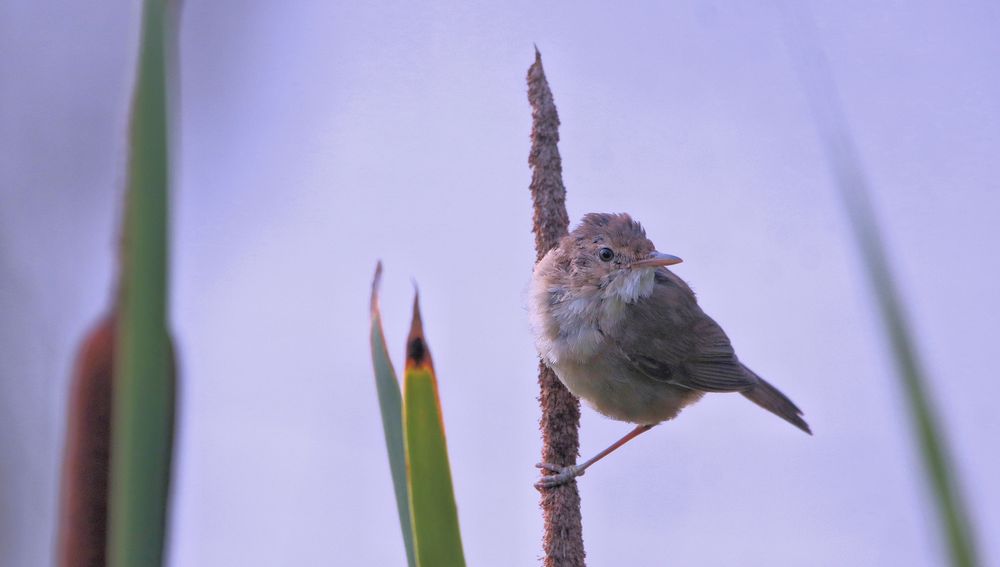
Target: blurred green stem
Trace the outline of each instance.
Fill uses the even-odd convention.
[[[171,355],[166,323],[167,303],[167,227],[168,147],[166,103],[165,8],[162,1],[148,0],[143,8],[141,44],[131,123],[131,148],[124,224],[120,305],[114,377],[109,549],[109,564],[116,567],[161,565],[163,556],[172,445],[174,389]]]
[[[806,93],[832,173],[838,186],[874,295],[891,347],[936,505],[939,519],[946,532],[952,566],[972,567],[978,564],[971,526],[943,433],[928,396],[925,377],[885,249],[870,196],[869,184],[840,102],[835,82],[824,55],[813,39],[818,35],[806,6],[782,4],[789,50]]]

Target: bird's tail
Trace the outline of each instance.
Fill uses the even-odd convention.
[[[812,435],[810,427],[802,417],[802,411],[786,396],[776,388],[744,366],[748,373],[758,378],[757,382],[751,389],[741,392],[744,396],[758,405],[794,425],[808,434]]]

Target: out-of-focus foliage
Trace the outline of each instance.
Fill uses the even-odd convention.
[[[878,220],[870,196],[870,185],[838,96],[838,91],[824,54],[814,43],[815,28],[806,7],[787,4],[785,10],[789,47],[807,95],[830,166],[845,207],[889,342],[926,472],[936,504],[939,523],[944,529],[952,565],[959,567],[972,567],[978,564],[972,529],[955,473],[956,468],[948,450],[943,430],[927,395],[925,374],[906,314],[884,245]]]
[[[168,147],[166,97],[166,7],[161,0],[149,0],[144,4],[138,73],[133,103],[128,191],[124,222],[119,313],[114,377],[109,544],[108,558],[110,566],[153,566],[162,564],[172,447],[174,395],[173,364],[167,328],[167,233]]]

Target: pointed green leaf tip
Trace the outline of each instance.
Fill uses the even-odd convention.
[[[408,339],[404,394],[404,426],[415,544],[418,565],[425,567],[444,567],[465,565],[440,403],[431,356],[424,337],[419,307],[419,298],[415,296],[412,323]]]
[[[382,271],[382,263],[378,262],[373,280],[370,303],[371,319],[370,339],[376,387],[380,406],[384,433],[397,504],[397,509],[407,557],[407,562],[410,567],[416,567],[411,519],[402,418],[402,399],[399,382],[388,354],[382,326],[379,305],[379,289]]]

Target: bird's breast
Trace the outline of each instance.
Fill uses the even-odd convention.
[[[575,395],[586,401],[599,412],[612,418],[633,423],[654,424],[674,417],[684,406],[700,397],[700,393],[651,380],[636,371],[610,338],[622,332],[632,301],[642,301],[647,292],[645,279],[625,281],[623,286],[610,291],[596,288],[589,294],[568,295],[562,287],[548,284],[545,278],[539,277],[532,279],[528,306],[537,349],[542,359],[556,374],[564,385]],[[627,302],[623,296],[635,299]]]
[[[531,315],[537,350],[544,360],[551,365],[556,365],[563,361],[572,360],[583,362],[590,360],[604,348],[606,340],[596,315],[585,300],[567,300],[555,302],[542,298]]]
[[[531,321],[539,353],[550,365],[569,360],[585,364],[610,346],[607,337],[619,332],[625,321],[629,305],[649,295],[653,281],[652,270],[627,274],[611,280],[604,286],[581,290],[571,293],[564,287],[550,284],[546,278],[538,276],[536,267],[536,275],[533,279],[529,306]]]

